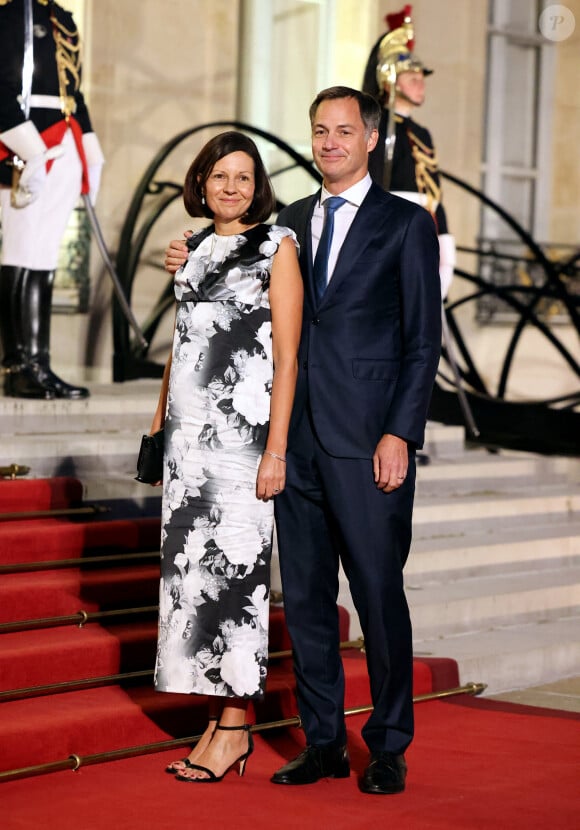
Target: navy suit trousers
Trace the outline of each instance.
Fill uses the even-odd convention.
[[[347,742],[344,715],[344,674],[340,655],[337,603],[340,561],[343,565],[364,636],[373,710],[361,733],[371,752],[403,753],[413,738],[412,667],[412,639],[410,617],[403,584],[403,568],[409,552],[415,480],[415,452],[409,451],[409,470],[404,484],[392,494],[383,494],[374,484],[372,462],[368,459],[337,458],[327,454],[316,437],[306,411],[287,451],[287,485],[275,502],[285,614],[293,648],[299,711],[309,746],[337,746]]]

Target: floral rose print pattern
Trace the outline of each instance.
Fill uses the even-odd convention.
[[[162,513],[160,609],[155,684],[157,691],[250,698],[263,696],[267,666],[270,565],[274,506],[255,497],[256,472],[267,436],[273,370],[270,314],[268,293],[272,259],[285,235],[297,242],[292,231],[278,226],[259,225],[239,235],[218,237],[210,227],[189,238],[189,259],[175,277],[177,312],[169,390]]]

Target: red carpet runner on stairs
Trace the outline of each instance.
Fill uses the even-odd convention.
[[[18,569],[18,563],[38,563],[37,569],[3,573],[0,585],[0,709],[0,772],[64,760],[72,754],[83,756],[197,734],[204,721],[204,700],[194,696],[162,695],[153,692],[151,676],[110,682],[105,685],[35,691],[34,687],[90,680],[123,673],[150,672],[154,664],[158,581],[158,558],[139,559],[137,555],[158,552],[160,522],[156,519],[109,520],[101,514],[93,518],[69,516],[0,520],[0,566]],[[75,479],[0,481],[0,513],[73,508],[81,504],[83,486]],[[289,658],[271,660],[266,699],[255,707],[254,717],[261,722],[296,716],[293,680]],[[456,664],[450,660],[416,661],[415,694],[458,685]],[[363,706],[370,702],[364,656],[352,648],[343,654],[347,671],[347,707]],[[281,608],[272,606],[270,621],[270,652],[290,648]],[[133,558],[128,561],[87,563],[87,558],[109,557],[124,553]],[[112,614],[79,625],[79,612]],[[68,567],[50,570],[49,565],[60,559],[74,560]],[[348,617],[343,611],[341,639],[348,640]]]
[[[63,692],[41,686],[126,673],[151,671],[155,652],[159,521],[154,519],[108,520],[102,515],[92,518],[69,516],[0,520],[0,646],[0,781],[1,826],[7,830],[111,830],[162,830],[191,824],[237,828],[313,828],[317,830],[390,827],[407,828],[571,828],[579,823],[578,772],[580,768],[580,717],[462,697],[416,705],[417,737],[408,754],[410,771],[406,793],[391,797],[361,795],[356,780],[366,764],[366,752],[359,733],[365,716],[352,716],[347,721],[353,772],[349,781],[323,781],[307,788],[277,787],[269,783],[269,775],[302,747],[302,733],[294,727],[256,733],[256,749],[244,778],[230,774],[218,790],[179,784],[163,773],[164,764],[184,753],[179,749],[10,781],[6,771],[112,750],[196,734],[203,721],[203,700],[190,696],[154,694],[149,676]],[[65,509],[81,504],[83,486],[73,479],[0,482],[0,513]],[[297,714],[289,659],[272,659],[266,698],[253,712],[256,723],[290,717]],[[458,685],[457,666],[449,660],[416,660],[414,673],[415,695]],[[364,657],[354,648],[344,652],[348,708],[369,704]],[[289,648],[281,608],[271,610],[271,652]],[[79,626],[78,611],[114,613]],[[87,558],[127,554],[131,559],[88,564]],[[49,570],[51,561],[74,559],[65,569]],[[342,612],[342,638],[347,640],[348,618]],[[42,563],[32,571],[23,570],[17,563]]]
[[[122,673],[151,672],[155,656],[157,595],[159,578],[158,558],[138,559],[159,550],[159,519],[108,520],[101,514],[94,518],[66,516],[1,520],[0,524],[0,567],[13,567],[17,572],[3,572],[0,586],[0,701],[0,772],[65,760],[72,754],[81,756],[195,735],[204,723],[204,698],[154,693],[151,676],[123,679],[90,688],[95,684],[37,691],[33,688],[113,676]],[[0,513],[73,508],[81,503],[82,485],[74,479],[0,481]],[[271,659],[266,699],[255,706],[254,717],[261,722],[296,716],[293,679],[289,658]],[[458,685],[456,664],[451,661],[416,661],[415,694]],[[364,706],[370,702],[364,657],[357,649],[349,649],[343,654],[347,673],[347,707]],[[282,609],[273,605],[270,616],[270,652],[290,648]],[[105,611],[112,616],[91,618],[80,627],[80,610],[92,614]],[[348,616],[342,611],[342,640],[348,640]],[[40,570],[18,570],[18,563],[40,563]],[[111,555],[128,553],[130,560],[110,561]],[[73,563],[55,570],[54,564],[67,559]],[[97,564],[85,561],[97,557]]]

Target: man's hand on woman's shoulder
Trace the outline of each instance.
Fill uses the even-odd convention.
[[[166,271],[173,274],[184,264],[187,258],[188,252],[187,246],[184,240],[172,240],[165,252],[164,266]],[[193,231],[185,231],[183,236],[187,239],[192,235]]]

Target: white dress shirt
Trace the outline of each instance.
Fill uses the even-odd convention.
[[[365,177],[349,188],[338,194],[332,194],[323,186],[321,192],[320,200],[316,203],[311,220],[312,246],[313,261],[316,254],[323,226],[325,214],[323,205],[326,199],[333,195],[337,195],[347,200],[345,204],[340,206],[334,213],[334,229],[328,264],[328,281],[331,279],[340,250],[359,207],[370,189],[372,182],[371,175],[367,173]]]

